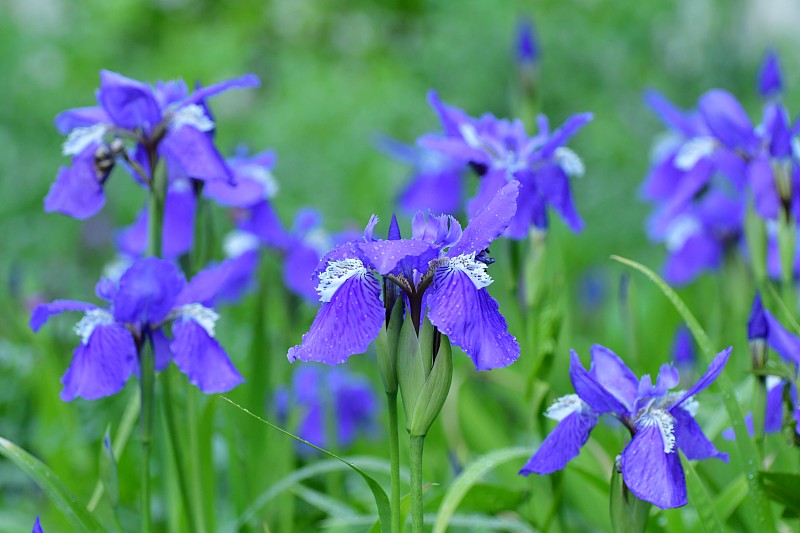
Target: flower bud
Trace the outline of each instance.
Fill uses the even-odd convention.
[[[396,394],[398,389],[397,376],[397,355],[398,343],[403,322],[403,300],[399,299],[395,303],[390,314],[388,322],[382,329],[378,337],[376,346],[378,365],[386,394]]]
[[[397,349],[397,378],[402,397],[403,407],[406,414],[406,428],[411,436],[425,436],[438,415],[448,394],[452,379],[452,355],[449,340],[443,336],[439,337],[430,322],[426,319],[423,323],[418,337],[410,320],[406,320],[401,329]]]

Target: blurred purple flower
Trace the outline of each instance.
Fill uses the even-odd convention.
[[[773,50],[768,50],[765,55],[758,75],[758,81],[757,86],[759,94],[764,98],[770,98],[781,94],[782,90],[782,75],[777,54]]]
[[[55,120],[57,130],[68,137],[63,146],[63,154],[72,157],[72,164],[61,168],[45,200],[45,210],[60,212],[79,219],[91,217],[105,204],[104,184],[118,159],[144,185],[151,181],[150,170],[157,158],[166,160],[168,174],[206,181],[219,180],[233,181],[233,176],[213,143],[214,123],[205,105],[205,99],[230,89],[258,86],[258,77],[248,75],[190,92],[182,81],[161,82],[151,86],[104,69],[100,74],[101,84],[96,94],[99,106],[72,109],[59,114]]]
[[[490,202],[496,193],[511,180],[521,183],[516,214],[505,232],[505,236],[515,239],[526,238],[531,226],[541,229],[548,228],[547,206],[556,210],[573,231],[580,231],[583,223],[573,204],[569,177],[583,175],[584,166],[577,154],[565,146],[566,142],[593,118],[591,113],[574,114],[557,130],[550,132],[548,119],[542,114],[538,119],[539,134],[529,138],[521,121],[500,120],[488,113],[477,119],[470,117],[460,109],[444,104],[432,90],[429,94],[429,102],[439,116],[444,132],[424,135],[418,139],[419,146],[439,152],[472,167],[481,178],[476,196],[467,202],[467,212],[471,219]]]
[[[449,216],[426,216],[420,211],[412,220],[412,239],[401,239],[395,218],[389,231],[390,240],[375,239],[373,233],[378,220],[374,215],[365,229],[363,240],[350,242],[335,248],[324,256],[315,272],[319,282],[317,290],[323,303],[308,333],[303,336],[301,344],[289,349],[288,360],[317,361],[332,365],[344,363],[350,355],[364,352],[378,334],[385,318],[385,309],[381,297],[381,284],[372,272],[376,272],[399,286],[408,298],[408,316],[419,324],[425,311],[432,324],[469,355],[479,371],[502,367],[512,364],[519,356],[519,345],[509,333],[496,301],[488,294],[486,287],[493,281],[487,272],[486,249],[505,229],[515,214],[519,183],[514,181],[504,186],[463,231],[457,220]]]
[[[41,526],[39,517],[37,515],[32,531],[32,533],[43,533]]]
[[[379,146],[388,155],[414,167],[413,179],[400,194],[399,205],[405,211],[430,210],[436,213],[455,213],[461,208],[463,197],[462,175],[465,169],[462,160],[452,158],[435,151],[415,146],[409,146],[394,140],[386,138],[381,140]]]
[[[695,365],[696,359],[695,347],[693,341],[691,333],[685,325],[681,324],[676,330],[672,347],[672,359],[677,367],[688,370],[692,369]]]
[[[298,436],[325,449],[345,450],[351,446],[359,433],[368,433],[375,427],[378,405],[374,392],[368,380],[359,374],[352,373],[343,368],[331,368],[313,365],[305,365],[296,369],[293,377],[291,389],[280,388],[276,395],[276,403],[281,416],[286,417],[290,411],[299,412]],[[333,417],[334,426],[329,429],[327,425],[327,416]],[[329,438],[332,434],[336,436],[336,442],[333,446]]]
[[[516,56],[517,62],[521,65],[530,65],[538,62],[540,53],[539,46],[537,41],[533,23],[528,17],[520,19],[517,25],[516,38]]]
[[[678,507],[688,503],[683,470],[677,450],[681,450],[688,459],[705,459],[715,457],[727,462],[727,454],[718,451],[706,437],[694,419],[697,403],[693,397],[711,384],[723,369],[731,351],[730,347],[715,357],[705,374],[688,391],[668,391],[679,383],[679,373],[670,365],[662,365],[655,386],[648,374],[639,380],[615,353],[599,344],[591,348],[592,366],[587,372],[575,351],[571,352],[570,377],[576,392],[558,399],[547,411],[547,416],[560,422],[522,469],[519,474],[547,474],[563,469],[568,462],[578,455],[601,414],[609,414],[621,421],[630,431],[632,438],[621,454],[619,463],[625,484],[639,498],[662,508]]]
[[[63,378],[62,400],[70,401],[77,397],[91,400],[114,394],[121,390],[132,373],[138,373],[140,351],[146,341],[151,342],[154,350],[156,370],[164,370],[172,360],[194,385],[206,393],[226,392],[244,381],[214,337],[215,324],[220,316],[209,306],[221,284],[215,271],[201,271],[188,284],[178,269],[170,262],[155,258],[145,258],[134,262],[116,282],[101,278],[96,287],[97,297],[109,303],[106,308],[78,301],[60,300],[38,306],[32,313],[30,327],[37,332],[52,315],[68,311],[80,311],[85,315],[73,328],[82,341],[74,351],[73,361]],[[172,340],[167,337],[163,327],[171,323]]]

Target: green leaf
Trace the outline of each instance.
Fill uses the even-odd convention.
[[[694,465],[683,456],[683,463],[686,474],[686,478],[689,498],[693,506],[697,512],[703,529],[707,533],[723,533],[724,529],[722,524],[711,499],[702,481],[695,470]]]
[[[772,472],[760,471],[758,475],[764,488],[767,497],[785,506],[786,510],[790,516],[797,516],[800,512],[800,474],[787,472]]]
[[[100,478],[109,497],[112,507],[116,508],[119,500],[119,485],[118,480],[117,465],[111,442],[110,429],[110,425],[108,425],[102,442],[99,466]]]
[[[491,515],[516,508],[531,497],[531,490],[510,489],[504,486],[486,483],[475,483],[464,496],[459,506],[461,512],[477,513]],[[426,504],[437,509],[445,495],[440,493],[439,497],[430,499]]]
[[[734,393],[733,383],[723,371],[717,378],[716,383],[722,393],[722,399],[735,433],[736,441],[748,483],[750,495],[755,507],[757,528],[771,531],[775,529],[774,520],[770,506],[758,477],[759,454],[745,427],[743,413]],[[654,272],[640,263],[613,254],[611,258],[642,273],[654,283],[671,302],[687,325],[701,350],[708,365],[716,354],[710,339],[695,317],[673,289]]]
[[[640,499],[629,490],[622,479],[622,474],[614,467],[611,474],[609,506],[610,516],[613,530],[618,533],[641,533],[646,530],[649,517],[649,512],[652,504]]]
[[[744,475],[738,475],[723,491],[719,493],[715,499],[715,505],[717,514],[724,524],[736,509],[748,495],[748,486]]]
[[[361,476],[369,488],[373,495],[378,511],[382,531],[386,533],[390,532],[391,528],[390,508],[389,499],[386,493],[377,481],[352,463],[322,448],[315,445],[308,441],[297,436],[262,418],[234,402],[226,397],[221,398],[243,412],[285,435],[294,439],[346,465]]]
[[[76,498],[71,494],[57,475],[45,464],[12,442],[0,437],[0,454],[12,462],[36,482],[38,486],[42,489],[77,530],[89,532],[104,532],[105,530],[85,508],[77,502]]]
[[[462,500],[473,486],[487,473],[499,465],[512,460],[520,460],[530,457],[533,453],[531,449],[518,447],[497,450],[483,456],[469,464],[453,482],[447,491],[438,512],[433,528],[433,533],[441,533],[445,532],[451,519]]]
[[[411,494],[409,493],[400,499],[400,523],[401,525],[405,524],[411,509]],[[369,530],[369,533],[379,533],[380,529],[380,521],[376,521]],[[423,485],[422,489],[423,495],[435,484],[431,483],[427,483]]]

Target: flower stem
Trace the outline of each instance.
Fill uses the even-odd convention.
[[[411,477],[411,501],[412,523],[412,533],[423,533],[423,525],[422,474],[423,454],[424,436],[412,436],[410,438],[410,455]]]
[[[393,393],[386,393],[388,410],[389,411],[390,439],[389,446],[391,469],[391,529],[392,533],[401,533],[400,502],[399,442],[398,419],[397,392]]]
[[[189,486],[182,460],[182,452],[184,448],[179,440],[179,433],[177,429],[174,402],[171,391],[171,377],[167,371],[160,381],[162,385],[162,405],[168,433],[169,442],[172,452],[178,479],[178,485],[185,514],[191,531],[205,532],[201,520],[198,521],[198,515],[202,513],[200,508],[193,508],[190,496]]]
[[[142,453],[141,476],[141,524],[143,533],[149,533],[151,529],[151,504],[150,481],[150,453],[152,441],[155,372],[154,367],[154,350],[151,342],[145,342],[141,354],[141,375],[140,380],[141,398],[140,424]]]
[[[155,369],[154,346],[146,340],[151,336],[147,330],[143,338],[146,345],[141,353],[140,369],[141,407],[140,417],[142,456],[141,479],[141,525],[143,533],[150,533],[151,527],[150,455],[152,441],[155,383]],[[162,172],[156,172],[158,161],[154,147],[148,147],[148,157],[151,179],[148,208],[149,212],[148,241],[147,256],[161,257],[162,249],[164,203],[166,192],[166,174]]]

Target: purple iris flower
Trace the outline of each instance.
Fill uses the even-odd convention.
[[[618,356],[609,349],[595,344],[591,350],[592,363],[589,372],[584,368],[577,353],[571,352],[570,377],[576,392],[558,399],[546,412],[547,416],[560,422],[522,469],[519,474],[548,474],[564,468],[566,463],[578,455],[601,414],[611,414],[629,429],[632,437],[618,460],[625,485],[639,498],[662,508],[678,507],[687,504],[685,480],[678,449],[689,459],[718,458],[727,462],[728,455],[718,451],[705,436],[694,418],[697,406],[694,396],[710,385],[722,371],[732,349],[723,350],[714,359],[705,374],[690,389],[670,392],[679,382],[679,372],[671,365],[663,365],[654,386],[649,375],[645,375],[639,380]]]
[[[32,533],[43,533],[41,526],[39,517],[37,515],[32,531]]]
[[[157,159],[165,159],[168,174],[206,181],[234,179],[231,172],[213,143],[214,123],[205,105],[205,99],[229,89],[258,86],[258,77],[250,75],[202,88],[190,93],[183,81],[161,82],[151,86],[110,71],[102,70],[100,87],[96,94],[99,106],[72,109],[59,114],[55,121],[57,129],[67,137],[63,147],[63,154],[72,157],[72,164],[61,168],[45,200],[45,210],[60,212],[82,220],[96,214],[105,203],[104,184],[117,161],[121,160],[139,182],[146,186],[151,180],[150,173]]]
[[[380,147],[386,154],[414,167],[414,172],[412,180],[401,193],[399,200],[400,207],[405,211],[414,212],[420,210],[429,210],[442,213],[455,213],[462,207],[463,193],[462,176],[464,172],[464,166],[462,160],[449,157],[439,152],[414,146],[409,146],[391,139],[381,139]]]
[[[751,344],[755,341],[766,341],[767,346],[779,355],[790,367],[796,379],[800,373],[800,337],[791,333],[767,310],[763,308],[760,295],[756,294],[748,323],[748,338]],[[768,376],[766,382],[767,391],[765,421],[764,429],[767,433],[780,431],[783,424],[784,405],[783,400],[788,388],[788,394],[791,401],[792,416],[795,421],[796,432],[800,435],[800,404],[796,384],[792,381],[773,376]]]
[[[30,325],[35,332],[53,315],[68,311],[80,311],[85,315],[73,328],[82,341],[74,351],[72,363],[63,378],[62,400],[70,401],[77,397],[91,400],[115,394],[122,389],[132,373],[139,373],[139,352],[148,339],[154,347],[156,370],[164,370],[172,360],[192,383],[207,394],[229,391],[243,380],[214,336],[215,324],[219,316],[209,305],[216,295],[219,284],[213,272],[201,271],[188,283],[175,265],[167,261],[151,257],[135,261],[116,282],[101,278],[96,287],[96,295],[107,303],[106,307],[78,301],[58,300],[38,306],[32,313]],[[171,323],[172,340],[168,338],[164,328]]]
[[[240,148],[235,156],[226,160],[234,176],[234,182],[217,180],[206,183],[203,193],[221,205],[231,207],[250,208],[266,200],[273,198],[278,192],[278,184],[271,172],[277,161],[276,153],[271,150],[266,150],[252,156],[248,155],[245,148]]]
[[[476,196],[467,203],[468,216],[473,217],[490,202],[497,192],[512,180],[521,183],[516,214],[505,232],[505,236],[515,239],[527,238],[530,226],[541,229],[548,228],[547,206],[556,210],[573,231],[580,231],[583,223],[573,203],[569,177],[582,175],[584,171],[583,163],[574,151],[563,145],[593,117],[591,113],[574,114],[558,129],[551,133],[548,120],[543,114],[538,117],[539,134],[529,138],[521,121],[500,120],[488,113],[478,119],[472,118],[461,110],[442,103],[432,90],[429,94],[429,102],[439,115],[444,132],[436,134],[427,134],[418,139],[419,146],[437,151],[472,167],[481,178]]]
[[[425,311],[430,322],[471,357],[479,371],[510,365],[519,357],[519,347],[515,338],[508,333],[506,321],[500,313],[498,304],[488,293],[486,287],[493,281],[486,271],[488,260],[485,252],[491,243],[502,234],[514,216],[520,184],[513,180],[504,186],[463,231],[457,220],[450,216],[426,216],[420,211],[412,220],[412,239],[402,239],[394,218],[387,240],[376,239],[373,234],[378,218],[373,216],[365,230],[363,239],[336,247],[322,258],[316,271],[321,306],[309,332],[304,335],[301,344],[289,349],[288,360],[317,361],[332,365],[344,363],[350,355],[363,353],[378,335],[386,316],[384,303],[381,299],[381,283],[372,272],[384,277],[389,286],[398,285],[408,301],[407,315],[418,326]]]
[[[276,396],[277,409],[285,416],[289,410],[299,410],[298,435],[304,439],[323,448],[341,450],[349,448],[360,433],[369,433],[375,426],[378,407],[374,391],[366,378],[341,368],[330,368],[312,365],[303,365],[295,371],[290,390],[284,389],[279,390]],[[334,417],[335,426],[329,429],[326,420],[328,416]],[[331,434],[336,436],[335,447],[330,441]]]

